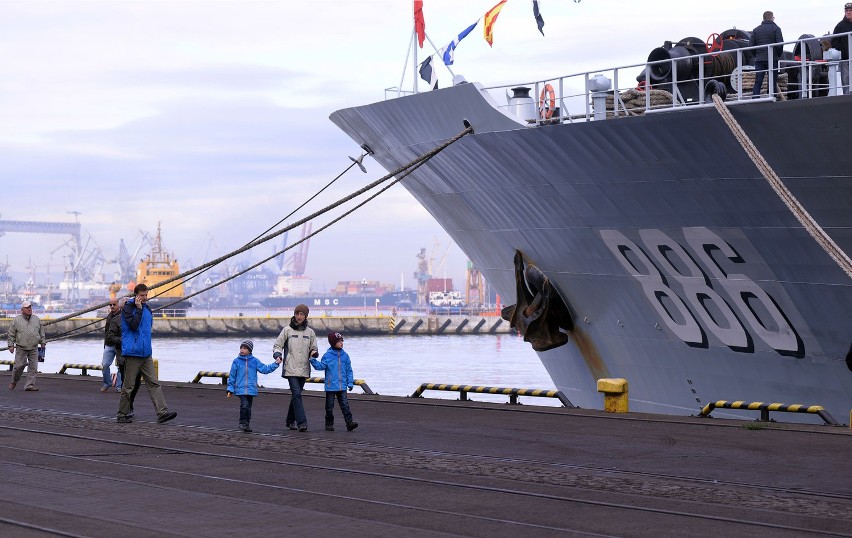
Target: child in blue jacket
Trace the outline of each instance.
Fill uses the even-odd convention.
[[[343,349],[343,336],[337,332],[330,332],[327,336],[330,347],[319,361],[313,358],[309,360],[315,369],[325,371],[325,430],[333,431],[334,416],[333,411],[335,399],[338,400],[346,425],[347,430],[351,431],[358,427],[358,423],[354,422],[349,406],[346,390],[352,390],[354,383],[354,378],[349,356]]]
[[[236,394],[240,399],[240,407],[239,428],[245,432],[251,432],[250,422],[253,397],[258,395],[257,384],[257,372],[267,374],[275,371],[282,360],[277,358],[274,364],[265,365],[258,359],[252,355],[253,345],[252,340],[244,340],[240,345],[239,356],[234,359],[229,373],[227,389],[227,397]]]

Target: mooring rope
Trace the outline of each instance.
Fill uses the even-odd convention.
[[[259,239],[288,219],[316,198],[338,180],[359,162],[354,160],[350,164],[333,179],[284,217],[251,240],[250,243]],[[214,266],[209,266],[183,280],[178,281],[169,287],[152,297],[158,297],[187,282],[196,278],[211,269]],[[160,307],[154,310],[162,310],[181,301],[179,300]],[[213,287],[220,285],[231,279],[229,278],[213,284]],[[243,272],[239,272],[236,276],[243,274]],[[198,295],[195,292],[192,296]],[[126,296],[131,296],[131,293]]]
[[[714,94],[712,97],[715,107],[727,125],[746,153],[775,192],[808,232],[851,279],[852,277],[852,261],[847,255],[812,217],[785,185],[756,147],[719,96]]]
[[[244,270],[195,293],[158,308],[159,310],[209,290],[261,265],[324,230],[372,200],[400,181],[423,164],[452,144],[469,134],[473,133],[473,128],[469,126],[457,134],[436,147],[366,186],[344,197],[280,230],[249,242],[240,248],[206,263],[153,285],[148,290],[158,288],[177,280],[184,279],[266,242],[315,218],[324,214],[374,188],[395,176],[401,176],[351,209],[312,233],[260,262]],[[107,306],[107,302],[51,320],[45,321],[42,326],[58,323]],[[82,333],[77,333],[76,330],[68,331],[65,335],[74,331],[73,335],[63,337],[79,336],[100,328],[98,327]],[[5,337],[9,333],[2,333],[0,338]],[[63,338],[53,337],[51,341]],[[0,348],[1,351],[9,348]]]

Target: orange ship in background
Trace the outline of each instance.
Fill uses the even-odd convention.
[[[152,245],[151,251],[137,266],[135,282],[130,282],[127,287],[131,292],[137,283],[145,283],[149,288],[181,273],[177,259],[163,248],[161,236],[161,225],[158,221],[156,236]],[[183,280],[176,280],[155,289],[149,292],[148,304],[154,311],[154,316],[186,317],[186,310],[192,306],[190,302],[184,299],[185,293]]]

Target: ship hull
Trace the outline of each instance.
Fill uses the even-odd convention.
[[[622,119],[526,128],[495,110],[475,84],[464,85],[334,112],[330,119],[359,144],[367,144],[385,170],[394,170],[462,131],[465,119],[476,129],[405,178],[403,184],[467,254],[507,304],[515,298],[514,253],[518,249],[547,275],[571,311],[573,326],[568,344],[538,354],[557,387],[580,407],[602,408],[595,381],[609,376],[628,379],[631,410],[671,414],[694,414],[712,400],[738,400],[821,405],[842,420],[852,405],[852,281],[803,228],[777,196],[712,108],[697,108]],[[787,186],[842,250],[852,253],[852,161],[845,146],[852,137],[852,97],[839,97],[732,107],[734,116]],[[713,415],[750,416],[757,414],[718,410]],[[783,420],[810,420],[790,415]]]

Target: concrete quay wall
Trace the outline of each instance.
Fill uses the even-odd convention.
[[[498,316],[490,315],[424,316],[401,316],[309,317],[309,325],[319,334],[335,331],[353,335],[375,335],[506,334],[515,332],[507,322]],[[155,318],[153,331],[157,337],[179,337],[202,336],[209,337],[238,335],[277,336],[290,321],[289,317],[239,317],[211,317]],[[79,332],[81,337],[103,338],[103,321],[90,318],[73,318],[68,320],[48,324],[50,320],[44,319],[46,335],[50,338]],[[7,333],[11,319],[0,319],[0,333]]]

